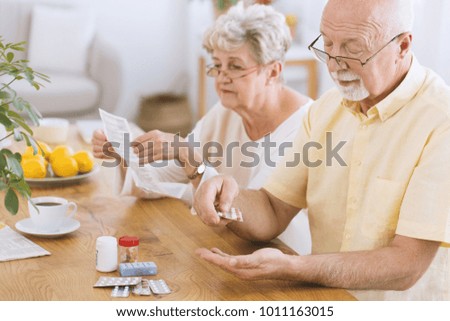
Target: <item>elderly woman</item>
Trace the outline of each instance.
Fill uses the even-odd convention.
[[[215,88],[220,100],[196,125],[192,133],[185,140],[173,134],[151,131],[136,138],[134,143],[141,144],[137,150],[141,162],[151,165],[153,161],[170,160],[166,166],[147,166],[147,183],[142,183],[141,175],[131,169],[121,168],[119,184],[121,194],[149,198],[168,196],[179,198],[188,203],[192,202],[194,189],[204,180],[218,174],[228,174],[234,176],[240,185],[247,188],[260,188],[275,166],[283,147],[282,143],[292,142],[301,122],[301,118],[311,103],[311,99],[285,86],[282,79],[283,63],[286,53],[291,43],[291,37],[283,15],[277,12],[271,6],[253,5],[246,8],[239,5],[230,9],[227,14],[220,16],[215,23],[204,35],[203,46],[211,54],[212,62],[207,69],[207,75],[215,78]],[[96,131],[93,138],[93,152],[96,157],[105,157],[103,146],[106,142],[106,136],[100,131]],[[197,148],[163,148],[177,140],[181,143],[187,142],[191,147],[197,143]],[[153,184],[148,184],[148,177],[152,179]]]

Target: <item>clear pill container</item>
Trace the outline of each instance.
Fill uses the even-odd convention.
[[[139,239],[138,237],[134,236],[123,236],[119,238],[119,263],[129,263],[138,262]]]

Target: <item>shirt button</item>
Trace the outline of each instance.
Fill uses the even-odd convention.
[[[344,237],[346,240],[350,239],[350,234],[349,233],[345,233]]]
[[[361,129],[366,129],[367,127],[367,125],[361,125],[361,127],[360,125]]]
[[[351,197],[350,199],[350,203],[352,204],[356,204],[357,201],[355,197]]]
[[[357,166],[361,166],[362,164],[362,162],[360,161],[355,161],[355,165]]]

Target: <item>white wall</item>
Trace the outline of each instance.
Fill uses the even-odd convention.
[[[188,91],[187,91],[194,119],[196,120],[198,109],[198,67],[199,69],[198,61],[201,54],[206,56],[206,52],[202,48],[202,36],[204,32],[213,22],[213,9],[210,1],[202,0],[188,0],[188,9],[187,13],[188,19],[186,28],[188,45],[187,49],[188,53],[187,57],[188,85]],[[211,79],[208,79],[207,106],[211,108],[213,102],[217,100],[217,96],[213,88],[213,83]]]
[[[126,95],[122,97],[119,108],[119,113],[130,118],[136,114],[140,98],[144,96],[162,92],[175,91],[186,92],[186,79],[187,75],[186,60],[186,52],[187,42],[186,31],[187,17],[186,13],[187,7],[187,0],[97,0],[88,2],[95,8],[99,32],[117,46],[123,59],[125,69],[125,89]]]
[[[0,20],[0,33],[12,41],[24,41],[23,37],[28,33],[29,25],[17,24],[20,15],[30,15],[30,3],[48,3],[56,5],[74,5],[91,7],[95,13],[98,33],[109,40],[116,47],[123,62],[123,69],[124,75],[122,93],[124,93],[119,102],[118,114],[131,118],[136,114],[141,96],[170,91],[179,91],[186,92],[186,85],[181,85],[180,79],[186,78],[187,17],[186,13],[188,0],[74,0],[0,0],[0,10],[8,10],[7,4],[13,2],[23,4],[24,10],[18,10],[6,19]]]
[[[416,16],[413,31],[413,48],[414,52],[421,64],[433,69],[437,73],[450,85],[450,41],[448,40],[450,35],[450,0],[434,0],[430,1],[420,0],[415,0],[416,4],[415,9]]]
[[[298,16],[297,36],[294,42],[299,44],[305,48],[318,36],[320,28],[320,21],[323,9],[327,1],[328,0],[304,0],[300,1],[292,0],[276,0],[273,5],[277,10],[285,14],[289,14],[292,13]],[[331,87],[333,83],[324,64],[319,63],[319,88],[318,92],[319,96]],[[295,89],[300,90],[304,93],[306,93],[306,86],[301,87],[294,87]],[[287,84],[295,85],[294,81],[289,82],[289,77],[286,77],[288,81]],[[293,72],[301,72],[298,67],[297,70],[293,70]],[[289,74],[289,69],[285,71]]]

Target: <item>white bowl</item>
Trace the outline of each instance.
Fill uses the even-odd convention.
[[[67,140],[69,129],[69,122],[67,119],[59,118],[45,118],[40,121],[40,126],[37,127],[33,127],[34,137],[35,139],[51,144],[61,144],[66,142]]]

